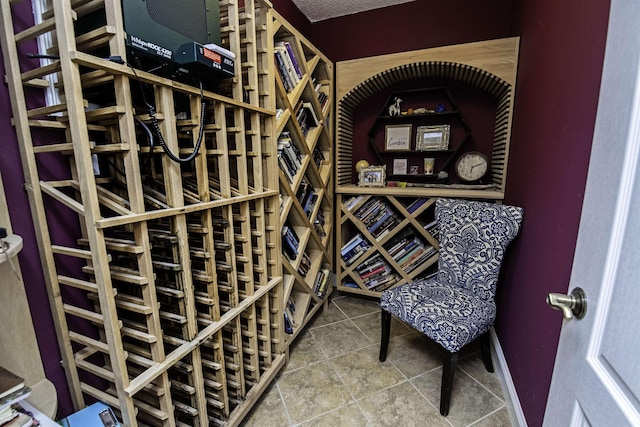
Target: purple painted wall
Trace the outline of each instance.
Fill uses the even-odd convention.
[[[292,25],[306,37],[311,40],[311,35],[312,27],[310,22],[295,5],[291,0],[272,0],[272,4],[275,10],[287,20]]]
[[[318,22],[312,24],[313,43],[333,61],[337,61],[446,45],[504,37],[508,35],[510,28],[511,0],[490,0],[484,1],[462,0],[436,2],[426,1],[417,1]]]
[[[0,169],[4,183],[13,232],[23,237],[23,250],[18,255],[29,304],[46,377],[55,384],[58,395],[58,415],[63,416],[73,412],[73,408],[64,372],[60,363],[61,358],[41,265],[28,198],[24,186],[25,180],[21,166],[21,160],[15,130],[10,121],[12,114],[7,85],[3,83],[0,87],[0,131],[1,139]],[[30,7],[30,2],[21,2],[11,7],[20,11],[15,19],[16,31],[33,25],[33,17]],[[37,52],[35,43],[25,43],[20,46],[20,53]],[[41,96],[30,96],[27,103],[31,107],[45,104]],[[5,76],[4,59],[0,63],[0,75]],[[37,64],[24,63],[22,71],[32,68]],[[11,345],[11,343],[1,343],[1,345]]]
[[[526,208],[522,232],[506,265],[497,330],[521,402],[530,427],[540,425],[543,418],[562,320],[560,313],[547,307],[545,301],[547,292],[567,292],[584,192],[600,84],[610,1],[585,1],[527,0],[514,3],[513,33],[521,36],[520,59],[506,201]]]

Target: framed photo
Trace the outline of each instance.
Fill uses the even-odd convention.
[[[406,175],[407,173],[408,160],[405,158],[395,158],[397,159],[393,159],[393,175]]]
[[[387,125],[385,128],[385,151],[409,151],[411,148],[412,124],[403,124],[401,125]]]
[[[385,185],[386,166],[371,166],[369,167],[361,168],[359,174],[359,179],[358,186],[363,187],[384,187]]]
[[[435,125],[433,126],[420,126],[417,128],[416,141],[416,151],[443,150],[447,150],[449,145],[450,125]]]
[[[424,174],[427,175],[433,175],[435,166],[435,158],[424,158]]]

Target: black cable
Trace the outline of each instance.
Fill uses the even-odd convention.
[[[161,147],[170,159],[179,163],[187,163],[193,160],[198,155],[201,144],[203,140],[204,130],[204,119],[206,103],[202,101],[201,106],[200,128],[197,142],[192,153],[185,158],[181,158],[171,152],[164,139],[161,133],[158,122],[155,116],[155,108],[152,106],[149,113],[151,117],[151,122]]]
[[[153,134],[147,125],[141,120],[134,116],[134,120],[141,126],[146,133],[148,138],[149,146],[149,153],[146,155],[140,170],[145,170],[149,162],[153,155],[154,143],[154,139]]]
[[[172,152],[167,145],[161,132],[157,119],[155,115],[156,111],[154,106],[147,101],[142,84],[136,73],[135,69],[131,64],[127,64],[132,70],[140,86],[142,98],[148,109],[153,129],[157,137],[159,143],[168,157],[173,161],[179,163],[187,163],[193,160],[198,155],[204,135],[204,120],[206,105],[204,99],[202,82],[199,80],[200,95],[202,100],[201,105],[200,125],[199,134],[193,152],[185,158],[182,158]]]

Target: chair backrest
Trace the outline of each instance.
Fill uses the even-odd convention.
[[[522,221],[524,210],[519,207],[467,200],[437,199],[435,209],[436,218],[439,228],[440,243],[438,267],[438,282],[466,288],[485,300],[491,300],[495,298],[496,286],[505,251],[508,245],[517,235]]]

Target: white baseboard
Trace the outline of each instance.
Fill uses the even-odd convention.
[[[493,345],[492,346],[492,355],[494,362],[497,361],[498,363],[494,363],[496,374],[498,375],[505,393],[505,399],[509,414],[512,420],[512,425],[520,427],[528,427],[512,378],[509,371],[505,357],[494,329],[492,327],[490,334]]]

